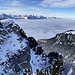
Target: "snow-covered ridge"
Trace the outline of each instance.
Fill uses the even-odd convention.
[[[16,26],[17,25],[13,22],[15,21],[9,20],[3,20],[1,21],[0,22],[1,22],[0,27],[1,25],[0,30],[0,60],[1,58],[0,63],[6,61],[7,60],[6,53],[11,52],[12,54],[16,53],[16,51],[20,49],[21,51],[21,49],[26,47],[27,46],[26,43],[23,43],[27,41],[26,40],[20,41],[17,39],[21,38],[17,35],[18,34],[14,32],[18,31],[16,32],[20,31],[18,30],[18,26]],[[17,27],[17,30],[14,30],[16,28]],[[4,55],[3,56],[3,54],[4,54]],[[14,28],[14,29],[13,29],[13,28]]]
[[[6,19],[4,20],[0,20],[1,23],[3,23],[3,25],[7,25],[12,23],[13,25],[14,21],[10,19]]]
[[[0,74],[4,73],[2,74],[6,75],[4,74],[10,75],[8,74],[12,75],[16,75],[14,74],[20,75],[18,74],[22,75],[23,73],[23,69],[28,68],[32,68],[32,70],[33,74],[36,70],[37,69],[42,70],[40,69],[45,69],[47,65],[48,61],[46,60],[49,60],[45,57],[41,57],[43,56],[42,52],[40,55],[34,54],[37,53],[32,50],[34,49],[30,49],[28,42],[29,41],[27,35],[26,37],[23,31],[18,25],[13,22],[15,21],[9,20],[1,20],[0,23],[0,65],[1,63],[0,68]],[[39,45],[38,47],[37,45],[36,49],[38,50]],[[33,37],[32,40],[34,40]],[[4,71],[5,69],[6,73]],[[7,65],[7,70],[6,68]],[[10,68],[11,66],[11,70]],[[27,66],[24,66],[25,65]],[[15,69],[16,68],[18,69]]]
[[[69,30],[67,31],[63,32],[66,34],[75,34],[75,30]]]
[[[69,42],[70,41],[75,42],[74,40],[75,34],[75,30],[70,30],[66,31],[62,33],[56,34],[55,38],[60,41],[60,40],[64,42],[67,42],[65,41]]]
[[[3,75],[1,74],[6,75],[12,75],[10,74],[15,75],[15,73],[19,72],[21,69],[22,68],[23,69],[22,65],[21,67],[22,63],[25,62],[27,61],[27,62],[29,65],[29,61],[26,60],[28,60],[30,60],[30,56],[29,58],[30,55],[28,53],[30,50],[30,48],[29,48],[27,43],[28,41],[26,36],[23,32],[23,31],[18,25],[13,22],[15,21],[9,20],[1,20],[0,23],[0,74]],[[28,59],[26,57],[26,56],[29,57]],[[22,54],[25,53],[25,55]],[[20,74],[22,72],[21,70]],[[14,58],[15,56],[15,60]],[[7,70],[6,68],[7,66]],[[15,69],[16,68],[18,69]]]

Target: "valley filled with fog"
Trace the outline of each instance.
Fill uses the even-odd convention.
[[[18,19],[17,20],[13,20],[19,25],[20,25],[21,29],[22,27],[25,32],[26,32],[27,36],[33,36],[36,40],[41,39],[46,39],[54,37],[56,34],[64,32],[68,30],[75,30],[75,20],[65,19],[46,19],[32,20]]]

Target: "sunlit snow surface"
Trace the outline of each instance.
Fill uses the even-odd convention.
[[[73,71],[71,67],[67,75],[72,75],[72,73]]]
[[[4,62],[8,59],[9,59],[7,56],[8,53],[10,57],[11,56],[15,53],[18,53],[16,52],[20,49],[21,51],[21,49],[26,47],[28,45],[24,42],[26,42],[26,40],[24,40],[20,43],[21,42],[16,39],[19,39],[19,36],[13,32],[9,33],[5,36],[1,35],[0,34],[0,39],[3,39],[4,41],[1,45],[0,43],[0,65],[3,61]],[[0,28],[0,30],[3,29],[7,31],[7,27],[6,29],[5,27],[12,23],[14,27],[15,26],[17,25],[11,20],[3,20],[1,21],[0,21],[3,25],[3,28]],[[4,40],[4,39],[5,37],[7,39]],[[11,30],[10,27],[9,29]],[[9,35],[9,39],[8,37]],[[2,38],[3,36],[4,38]],[[1,69],[1,65],[0,67]]]
[[[48,65],[48,58],[42,57],[42,53],[41,55],[36,55],[34,51],[32,49],[30,50],[31,54],[30,52],[31,58],[30,63],[32,67],[32,71],[34,74],[32,75],[35,75],[36,69],[40,69],[38,70],[45,69]]]
[[[27,35],[28,36],[33,36],[33,37],[37,39],[35,40],[41,39],[45,39],[53,37],[58,33],[61,33],[68,30],[75,30],[75,20],[65,19],[50,19],[36,20],[31,20],[19,19],[21,20],[17,19],[19,20],[13,20],[18,24],[19,24],[21,28],[23,28]]]

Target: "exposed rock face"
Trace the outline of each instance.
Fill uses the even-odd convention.
[[[28,69],[32,69],[30,70],[32,74],[33,73],[37,70],[36,69],[42,70],[43,71],[47,69],[49,72],[50,70],[49,66],[50,67],[54,64],[51,62],[55,62],[55,59],[56,61],[58,57],[61,61],[61,58],[59,54],[57,53],[51,53],[47,56],[42,48],[33,37],[27,37],[25,32],[16,24],[13,21],[9,20],[10,21],[6,20],[2,20],[0,23],[0,75],[23,75],[24,71],[25,72],[24,70]],[[54,57],[57,56],[56,58]]]
[[[4,21],[1,21],[0,24],[0,75],[20,75],[18,74],[22,75],[23,73],[23,69],[27,68],[31,68],[30,63],[30,58],[31,60],[30,53],[30,49],[27,38],[26,34],[24,33],[22,29],[20,29],[20,27],[12,21],[11,20],[7,21],[8,20]]]
[[[7,21],[9,20],[4,20],[0,22],[0,74],[3,75],[23,75],[24,69],[31,69],[32,72],[35,72],[37,68],[38,69],[44,69],[48,66],[48,60],[46,59],[49,59],[45,57],[46,54],[44,52],[42,48],[33,37],[27,37],[25,32],[16,24],[12,21],[11,20]],[[47,65],[44,64],[46,64],[47,62]]]
[[[55,51],[53,52],[57,52],[63,55],[66,69],[67,71],[68,72],[70,69],[71,67],[73,71],[72,71],[71,75],[74,75],[75,73],[75,61],[74,63],[75,59],[75,30],[70,30],[68,31],[67,31],[63,33],[58,34],[54,37],[49,39],[42,39],[38,41],[41,45],[47,54],[50,52]],[[67,74],[68,74],[67,72],[66,75]]]

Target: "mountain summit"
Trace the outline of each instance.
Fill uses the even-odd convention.
[[[11,20],[3,20],[1,21],[0,22],[0,74],[3,75],[9,75],[13,74],[11,75],[19,74],[17,75],[21,74],[24,68],[31,68],[30,63],[30,53],[29,55],[30,51],[30,48],[28,44],[27,45],[28,42],[27,37],[21,28]]]

